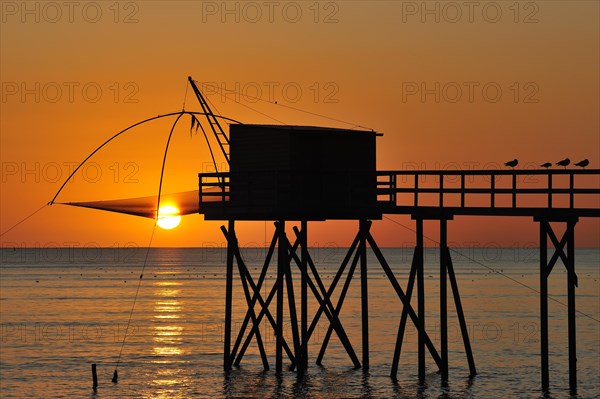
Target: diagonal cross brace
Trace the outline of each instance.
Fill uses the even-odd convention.
[[[269,366],[263,343],[259,328],[258,328],[258,322],[254,310],[254,306],[252,303],[248,286],[247,280],[245,276],[242,271],[242,267],[238,261],[238,266],[240,277],[243,287],[246,300],[252,321],[253,328],[256,328],[256,335],[257,343],[263,364],[264,370],[269,370]],[[244,328],[245,331],[245,325]]]
[[[317,270],[309,255],[308,259],[308,263],[317,285],[316,287],[312,279],[308,278],[307,282],[313,293],[330,322],[333,326],[341,342],[356,368],[360,368],[360,362],[340,321],[336,314],[330,299],[327,295],[327,291],[320,278]],[[291,245],[288,239],[288,244],[290,247],[290,253],[296,263],[301,269],[302,263],[295,251],[292,251]],[[322,298],[321,293],[326,296]]]
[[[260,287],[255,284],[241,256],[235,237],[222,226],[221,229],[226,239],[234,244],[234,254],[241,272],[245,277],[254,293],[251,303],[256,304],[255,297],[262,307],[260,312],[256,319],[256,322],[251,331],[252,336],[255,332],[265,314],[275,331],[277,330],[276,322],[268,308],[268,304],[274,295],[275,291],[276,283],[273,288],[272,293],[273,295],[269,295],[268,303],[264,301],[260,293]],[[251,311],[249,308],[237,338],[233,349],[231,353],[231,358],[235,358],[236,352],[251,317]],[[283,337],[283,347],[291,361],[294,362],[294,356],[287,343]],[[264,276],[269,263],[266,261],[261,274],[262,280],[258,280],[261,285],[264,280]],[[241,358],[242,352],[238,357],[239,360],[236,359],[235,364],[238,365]],[[249,335],[247,342],[251,337]],[[269,256],[267,260],[271,260]],[[244,348],[248,346],[245,344]]]
[[[451,257],[450,251],[446,246],[445,250],[446,254],[448,276],[451,284],[455,305],[456,311],[459,321],[462,336],[470,372],[470,378],[474,377],[477,373],[473,356],[467,327],[461,300],[460,297]]]
[[[335,309],[335,315],[339,316],[346,295],[352,279],[360,257],[360,252],[356,251],[354,258],[350,267],[344,284],[341,292],[338,299],[338,302]],[[322,343],[320,351],[318,355],[316,363],[320,365],[324,356],[327,347],[333,331],[333,326],[329,325],[328,329]]]
[[[260,289],[263,283],[272,257],[276,242],[276,238],[274,236],[270,245],[257,285],[257,291],[255,291],[250,303],[243,322],[239,332],[230,357],[234,360],[247,325],[251,316],[251,309],[253,309],[260,294]],[[229,237],[223,226],[221,229],[227,240]],[[238,358],[234,363],[234,365],[238,366],[241,359],[239,356]],[[257,319],[256,324],[259,324],[262,316]],[[241,269],[240,271],[240,275],[245,275]],[[254,326],[251,332],[252,336],[254,332]],[[233,243],[237,247],[237,241]]]
[[[255,332],[255,328],[252,328],[245,341],[234,364],[237,366],[241,361],[247,348],[248,347]],[[275,295],[277,292],[277,282],[275,282],[270,291],[265,302],[267,310]],[[277,235],[275,232],[267,259],[265,263],[265,268],[267,267],[271,259],[277,240]],[[265,314],[265,310],[263,307],[257,318],[259,325]],[[266,269],[263,269],[263,272],[259,278],[258,284],[262,284],[266,275]],[[296,363],[294,357],[289,357],[292,362],[290,366],[290,370],[294,369]],[[299,244],[298,240],[293,246],[294,252]],[[292,261],[292,256],[288,254],[288,263]],[[255,295],[256,297],[260,296],[260,292],[256,290]],[[240,334],[237,339],[241,340],[243,338]],[[284,340],[284,350],[287,345]],[[245,318],[249,317],[248,312]],[[288,357],[291,352],[288,351]],[[279,222],[275,222],[276,226]],[[259,289],[261,285],[257,285]],[[237,350],[237,346],[233,348]]]
[[[392,362],[391,375],[392,379],[396,379],[404,335],[408,314],[408,308],[404,306],[402,310],[401,318],[399,326],[394,354]],[[407,285],[406,296],[409,303],[411,299],[417,270],[417,265],[420,261],[420,252],[415,248]]]
[[[342,263],[333,279],[331,284],[327,292],[324,296],[324,298],[329,299],[331,298],[336,287],[343,274],[344,271],[359,241],[360,237],[360,231],[353,241]],[[308,330],[308,337],[310,338],[315,329],[320,318],[325,308],[326,307],[320,305],[312,321]],[[311,269],[315,267],[311,257],[307,254],[307,262],[313,263]],[[297,236],[300,234],[294,226],[294,230]],[[296,247],[296,243],[294,249],[294,251]]]
[[[569,231],[569,225],[567,225],[567,228],[560,241],[557,238],[554,232],[551,227],[549,222],[541,222],[545,224],[545,231],[555,247],[555,251],[552,256],[548,264],[546,271],[546,278],[551,274],[552,270],[558,259],[560,257],[568,273],[568,266],[569,262],[567,257],[564,251],[565,246],[568,241]],[[578,286],[578,280],[575,274],[575,286]]]
[[[403,291],[380,250],[375,241],[370,233],[368,233],[367,240],[389,280],[405,308],[407,308],[408,314],[418,330],[420,325],[418,316],[410,304],[409,300]],[[441,358],[426,331],[423,331],[424,338],[424,342],[436,364],[441,370]]]

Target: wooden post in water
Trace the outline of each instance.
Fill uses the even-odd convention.
[[[548,315],[548,279],[559,258],[567,269],[568,323],[568,339],[569,385],[572,395],[576,395],[577,385],[576,329],[575,289],[578,284],[575,271],[574,250],[574,228],[578,221],[577,217],[549,219],[545,217],[533,218],[540,223],[540,326],[542,391],[547,392],[549,388]],[[565,222],[566,230],[563,236],[559,239],[552,228],[551,222]],[[547,255],[549,237],[554,249],[550,262]]]
[[[569,384],[572,395],[576,395],[577,386],[576,331],[576,319],[575,296],[575,288],[578,284],[575,272],[574,247],[574,230],[576,221],[568,221],[565,234],[567,235],[567,264],[568,302],[568,335],[569,357]],[[571,179],[574,177],[571,173]],[[572,207],[572,199],[571,204]]]
[[[93,389],[96,390],[98,385],[97,372],[96,368],[96,364],[95,363],[91,365],[92,371],[93,385]]]
[[[301,261],[302,265],[301,276],[301,355],[300,360],[298,363],[298,370],[300,374],[304,373],[308,365],[308,286],[308,258],[307,221],[303,220],[301,223],[301,241],[300,245],[301,249]]]
[[[467,326],[461,301],[458,287],[449,249],[446,247],[446,264],[447,274],[449,278],[454,298],[454,302],[462,336],[465,350],[467,357],[470,373],[469,378],[473,378],[477,373],[471,347]]]
[[[423,233],[423,218],[416,218],[416,241],[417,251],[419,252],[417,268],[417,289],[418,311],[418,378],[420,383],[425,382],[425,305],[424,278]]]
[[[287,261],[289,263],[287,250],[285,228],[285,220],[281,220],[277,222],[278,249],[277,272],[277,281],[276,285],[277,289],[276,310],[276,324],[277,328],[276,335],[276,374],[280,375],[282,373],[283,365],[283,358],[282,354],[283,344],[283,299],[284,301],[283,292],[284,287],[283,284],[284,275]]]
[[[367,221],[362,219],[359,223],[359,229],[362,233],[359,243],[359,247],[361,271],[361,303],[362,325],[362,365],[364,370],[369,369],[369,335],[368,312],[368,286],[366,240],[365,232],[367,228]]]
[[[118,373],[117,369],[115,369],[112,380],[113,383],[117,383],[118,381]]]
[[[540,275],[540,327],[541,361],[541,373],[542,389],[545,393],[549,388],[549,366],[548,343],[548,273],[547,246],[547,234],[548,222],[544,220],[540,220]]]
[[[448,335],[447,312],[447,259],[446,255],[448,250],[447,243],[447,221],[443,216],[440,220],[440,324],[441,356],[442,365],[441,370],[442,383],[446,383],[448,379]]]
[[[225,318],[224,335],[224,371],[230,371],[232,362],[231,355],[231,335],[232,313],[232,300],[233,278],[233,266],[235,245],[238,245],[232,239],[228,240],[227,253],[226,278]],[[233,220],[229,220],[228,227],[229,234],[234,238],[234,231],[235,225]]]
[[[397,380],[397,375],[400,356],[408,314],[408,309],[406,304],[403,304],[403,308],[399,327],[391,370],[391,375],[392,379]],[[415,247],[409,276],[406,291],[407,303],[410,303],[414,285],[417,267],[419,252],[417,248]]]

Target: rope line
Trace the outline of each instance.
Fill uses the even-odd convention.
[[[167,157],[169,147],[172,136],[175,128],[178,122],[185,113],[180,113],[174,122],[169,133],[165,148],[161,170],[158,192],[155,220],[157,220],[159,215],[160,204],[164,173]]]
[[[141,285],[142,280],[149,256],[150,251],[156,228],[156,221],[155,221],[147,248],[141,272],[136,291],[129,316],[118,357],[115,368],[115,374],[117,370],[122,356],[123,350],[132,318],[134,310],[137,300]]]
[[[273,103],[260,97],[252,97],[250,98],[270,104],[294,110],[300,112],[330,120],[352,126],[353,127],[362,129],[370,131],[374,131],[374,129],[362,125],[336,118],[331,117],[326,115],[310,111],[305,110],[300,108],[278,103],[278,102]],[[244,98],[250,97],[245,94],[235,90],[220,88],[222,87],[215,86],[214,89],[218,91],[221,95],[226,96],[228,93],[233,94],[237,94]],[[238,101],[234,98],[232,98],[233,101],[252,110],[278,122],[284,124],[286,124],[272,117],[250,107]]]
[[[284,125],[288,125],[288,124],[269,115],[251,107],[250,106],[239,101],[234,98],[233,97],[232,101],[246,108],[250,109],[250,110],[268,118],[276,122]],[[244,95],[235,91],[231,91],[234,93],[239,93],[242,97],[246,97]],[[259,100],[268,102],[269,103],[268,101],[258,98]],[[197,83],[204,87],[205,86],[200,83],[195,81]],[[222,94],[222,89],[218,89]],[[207,101],[209,101],[208,98]]]
[[[288,105],[276,103],[275,105],[301,112],[326,119],[341,123],[346,124],[355,128],[363,129],[369,131],[374,131],[374,129],[351,122],[346,121],[336,118],[331,117],[321,114],[310,111],[305,110],[295,107]],[[267,100],[262,100],[265,101]]]
[[[182,107],[182,112],[185,112],[185,107],[187,96],[189,85],[187,81],[186,83],[184,97]]]
[[[0,237],[4,236],[6,234],[27,220],[32,217],[39,212],[48,205],[47,203],[41,206],[41,207],[30,214],[24,218],[2,233],[1,232]]]
[[[538,294],[540,293],[540,291],[505,274],[504,273],[484,264],[452,248],[447,248],[452,252],[463,257],[468,260],[477,264],[495,273],[504,277],[513,282]],[[410,227],[403,224],[387,216],[383,216],[383,218],[408,230],[416,233],[416,231]],[[594,321],[600,323],[600,319],[598,319],[579,310],[576,310],[576,312]],[[550,295],[548,295],[548,298],[557,303],[565,307],[569,307],[567,304],[557,299]],[[436,240],[425,235],[423,237],[432,242],[439,245],[441,243]]]

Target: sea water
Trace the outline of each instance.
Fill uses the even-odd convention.
[[[389,375],[402,306],[383,270],[371,252],[368,261],[370,370],[356,369],[334,332],[321,365],[314,364],[329,325],[323,316],[309,341],[309,371],[301,378],[285,367],[281,377],[275,375],[275,336],[265,317],[260,329],[271,369],[264,372],[255,339],[238,367],[227,373],[223,373],[223,347],[226,253],[223,249],[151,248],[141,280],[146,248],[3,248],[1,252],[0,283],[0,398],[83,398],[305,397],[328,398],[354,397],[459,398],[532,398],[545,397],[540,388],[539,251],[534,248],[466,248],[453,250],[452,258],[478,375],[471,380],[451,289],[448,283],[449,382],[443,385],[434,361],[427,352],[425,384],[417,383],[417,333],[410,319],[407,325],[396,382]],[[578,398],[600,398],[600,250],[578,249],[576,253],[576,269]],[[565,267],[558,261],[549,280],[550,398],[571,397],[568,387],[567,298]],[[439,259],[436,249],[425,250],[426,329],[439,351]],[[352,280],[339,317],[357,355],[361,358],[360,266]],[[310,251],[325,286],[329,287],[347,251],[342,248],[314,248]],[[412,249],[382,249],[402,289],[406,289],[412,256]],[[234,270],[232,341],[236,338],[247,308],[237,265]],[[256,282],[264,263],[265,249],[242,249],[245,262]],[[267,273],[262,295],[266,298],[276,277],[276,253]],[[295,300],[300,299],[299,270],[292,264]],[[97,363],[99,387],[92,391],[91,366]],[[287,321],[283,332],[288,344],[293,345],[292,329]],[[310,294],[309,322],[319,306]],[[347,268],[332,298],[335,304],[346,276]],[[110,382],[118,360],[119,383]],[[285,316],[290,315],[286,296]],[[275,301],[269,308],[275,316]]]

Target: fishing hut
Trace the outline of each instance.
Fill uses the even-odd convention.
[[[215,114],[191,76],[189,81],[203,112],[182,111],[150,118],[122,130],[95,150],[69,176],[52,200],[51,205],[67,182],[94,153],[118,136],[135,126],[155,119],[176,116],[165,151],[165,160],[173,128],[183,115],[191,115],[193,128],[201,128],[217,171],[217,163],[209,139],[211,134],[230,170],[199,174],[199,190],[173,196],[182,214],[199,212],[205,219],[227,221],[221,229],[227,241],[225,313],[223,366],[226,371],[239,364],[252,340],[256,341],[265,370],[270,368],[260,327],[263,322],[271,327],[276,338],[276,373],[283,372],[284,352],[292,368],[303,374],[308,365],[308,345],[320,319],[325,318],[329,324],[315,361],[321,364],[331,336],[336,333],[354,367],[369,368],[369,294],[368,274],[381,267],[402,305],[390,376],[396,378],[406,326],[410,319],[418,333],[418,378],[424,382],[427,351],[438,368],[444,382],[448,377],[448,313],[449,281],[471,377],[477,373],[448,241],[448,224],[458,216],[526,217],[539,225],[540,266],[539,271],[541,378],[543,391],[549,389],[548,278],[560,261],[567,270],[567,279],[569,386],[574,393],[577,387],[575,290],[578,284],[575,257],[575,227],[581,218],[600,218],[600,169],[453,170],[377,171],[376,166],[376,142],[380,134],[372,131],[305,126],[246,124]],[[355,220],[357,232],[330,285],[326,288],[308,247],[309,222],[332,220]],[[372,221],[382,219],[385,214],[409,215],[415,223],[415,245],[406,288],[402,288],[370,231]],[[424,220],[434,221],[439,230],[439,349],[434,345],[425,326]],[[241,255],[236,230],[237,221],[274,221],[276,227],[258,276],[252,276]],[[348,290],[357,269],[360,281],[361,321],[361,347],[360,360],[339,316]],[[74,202],[66,204],[154,218],[160,213],[161,185],[157,196],[113,201]],[[232,330],[233,276],[239,276],[247,309],[238,331]],[[271,287],[267,287],[266,277],[270,267],[276,267],[276,278]],[[309,294],[319,305],[312,315],[308,311]],[[283,333],[284,324],[291,328],[291,341],[286,340]],[[286,225],[293,221],[293,237],[287,237]],[[377,262],[368,264],[367,249],[375,255]],[[220,121],[232,122],[227,133],[221,126]],[[299,279],[300,291],[295,293],[294,279]],[[410,305],[414,293],[416,297],[417,311]],[[207,119],[203,126],[196,117],[201,115]],[[272,262],[276,250],[277,260]]]
[[[376,165],[376,132],[305,126],[271,125],[241,125],[231,125],[227,145],[230,150],[230,171],[225,173],[203,173],[199,175],[200,211],[207,220],[228,220],[228,227],[221,227],[228,244],[227,255],[224,349],[224,370],[239,364],[251,340],[256,339],[265,370],[269,366],[259,326],[266,319],[273,329],[276,339],[276,372],[282,372],[284,351],[288,358],[291,369],[296,368],[301,374],[307,367],[309,341],[320,318],[327,317],[329,327],[316,361],[321,363],[331,335],[336,334],[355,367],[369,368],[369,323],[367,242],[403,304],[402,330],[409,316],[418,329],[420,350],[419,375],[425,379],[425,347],[440,368],[447,371],[447,352],[443,346],[441,356],[424,328],[424,304],[419,302],[419,313],[415,312],[410,303],[414,273],[407,294],[403,291],[370,232],[371,221],[381,219],[384,210],[378,197],[381,191]],[[352,220],[357,221],[357,233],[330,286],[325,286],[311,257],[307,242],[309,221]],[[255,282],[241,256],[235,229],[236,221],[270,220],[275,222],[276,228],[259,277]],[[360,359],[349,339],[339,315],[352,278],[359,264],[360,277],[362,338]],[[237,265],[248,308],[239,332],[232,331],[232,305],[234,269]],[[472,376],[476,372],[456,281],[451,273],[455,299]],[[277,279],[266,298],[261,294],[272,256],[277,248]],[[309,319],[307,304],[309,291],[319,304],[319,310]],[[294,226],[294,239],[287,238],[285,227],[289,221],[299,222],[300,228]],[[334,292],[346,269],[348,269],[337,303],[333,304]],[[284,324],[291,327],[292,342],[286,342],[283,333]],[[300,275],[300,295],[294,291],[293,275]],[[419,300],[424,299],[423,276],[419,274]],[[400,353],[398,349],[393,374],[395,378]],[[420,252],[414,259],[422,259],[423,245],[421,236]],[[422,272],[422,264],[415,261],[413,268]],[[274,299],[276,310],[273,316],[269,307]],[[258,303],[260,310],[257,315],[255,307]],[[284,319],[284,307],[288,317]]]
[[[276,371],[282,372],[284,349],[292,365],[302,372],[306,367],[308,342],[322,312],[327,317],[356,367],[361,365],[338,316],[341,304],[337,307],[332,305],[331,290],[326,289],[307,248],[308,222],[332,219],[348,219],[361,221],[361,226],[366,225],[366,220],[381,219],[382,213],[377,207],[376,154],[376,132],[304,126],[248,125],[231,125],[229,141],[230,155],[230,173],[200,174],[200,211],[208,220],[229,220],[229,227],[223,230],[228,243],[224,366],[226,370],[239,363],[253,334],[257,341],[265,369],[269,368],[260,333],[259,323],[266,317],[273,327],[276,338]],[[276,230],[267,254],[264,268],[255,284],[239,254],[234,221],[271,220],[276,222]],[[234,262],[239,269],[248,305],[248,311],[232,349],[231,344],[231,321],[232,285]],[[267,298],[262,298],[260,291],[276,246],[277,250],[277,279]],[[309,288],[321,307],[309,328],[307,306]],[[365,266],[362,281],[364,302],[363,333],[368,343],[368,322],[366,308],[367,279]],[[286,235],[285,229],[287,221],[300,221],[301,229],[294,229],[296,236],[291,242]],[[297,266],[300,272],[301,290],[299,297],[294,291],[292,266]],[[291,326],[293,343],[287,343],[282,334],[284,323]],[[276,297],[276,316],[271,315],[269,305]],[[263,307],[258,315],[254,314],[254,307],[257,301]],[[363,364],[368,364],[368,344],[363,355]],[[288,308],[289,320],[283,320],[284,305]],[[366,238],[362,232],[359,237],[363,251]],[[300,304],[299,316],[296,307],[297,300]],[[215,202],[215,197],[223,199]]]

